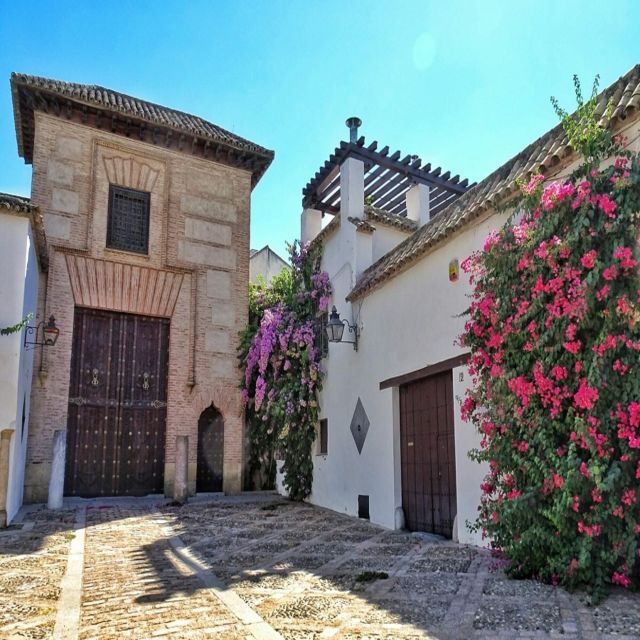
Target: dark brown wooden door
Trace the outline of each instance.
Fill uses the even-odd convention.
[[[79,308],[75,311],[68,414],[67,456],[64,492],[68,495],[87,497],[115,495],[143,495],[163,492],[166,419],[169,321],[165,319]]]
[[[456,513],[456,490],[452,371],[444,372],[400,387],[401,478],[402,482],[402,501],[406,524],[409,530],[432,532],[450,538]]]
[[[198,424],[198,447],[196,492],[218,492],[223,490],[224,429],[224,420],[218,410],[211,406],[201,413]]]

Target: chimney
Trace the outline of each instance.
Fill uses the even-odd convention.
[[[360,118],[353,116],[346,120],[346,125],[350,131],[350,143],[356,143],[358,138],[358,127],[362,125],[362,122]]]

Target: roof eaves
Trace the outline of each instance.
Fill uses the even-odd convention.
[[[375,232],[376,228],[367,221],[363,219],[357,217],[349,216],[348,221],[355,226],[357,231],[370,234]]]
[[[274,152],[224,129],[197,116],[130,96],[99,86],[65,82],[24,74],[12,73],[11,78],[12,97],[19,154],[28,161],[24,140],[24,129],[25,123],[22,111],[20,97],[20,88],[29,91],[47,94],[81,105],[126,116],[127,120],[149,124],[183,135],[190,135],[213,143],[242,154],[246,154],[260,161],[259,167],[250,172],[255,173],[254,184],[259,180],[273,160]]]
[[[537,168],[548,169],[559,164],[568,165],[575,156],[560,124],[547,132],[466,192],[434,218],[382,257],[362,274],[360,280],[345,299],[352,301],[356,300],[407,269],[437,244],[485,212],[508,202],[518,191],[516,180],[528,176]],[[604,113],[604,106],[609,98],[614,99],[614,110],[611,120],[605,124],[615,130],[630,117],[640,113],[640,63],[602,92],[599,109]],[[624,109],[619,107],[624,98]]]
[[[408,233],[412,233],[417,230],[418,226],[417,222],[409,218],[395,214],[371,205],[366,205],[364,209],[365,219],[372,220],[384,225],[393,227],[400,230]]]

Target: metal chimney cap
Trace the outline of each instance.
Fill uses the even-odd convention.
[[[358,135],[358,127],[363,123],[358,117],[353,116],[346,120],[346,124],[350,131],[350,143],[355,144],[357,143]]]

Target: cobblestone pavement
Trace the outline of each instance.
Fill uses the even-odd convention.
[[[269,495],[246,495],[240,498],[214,498],[171,508],[158,500],[78,502],[59,512],[28,509],[17,526],[0,534],[0,638],[136,638],[189,638],[318,640],[374,640],[431,638],[440,640],[545,638],[618,640],[640,638],[640,595],[615,591],[599,607],[588,608],[580,596],[534,582],[507,580],[486,552],[425,536],[385,530],[366,522],[308,506],[286,502]],[[82,541],[82,590],[71,569]]]

